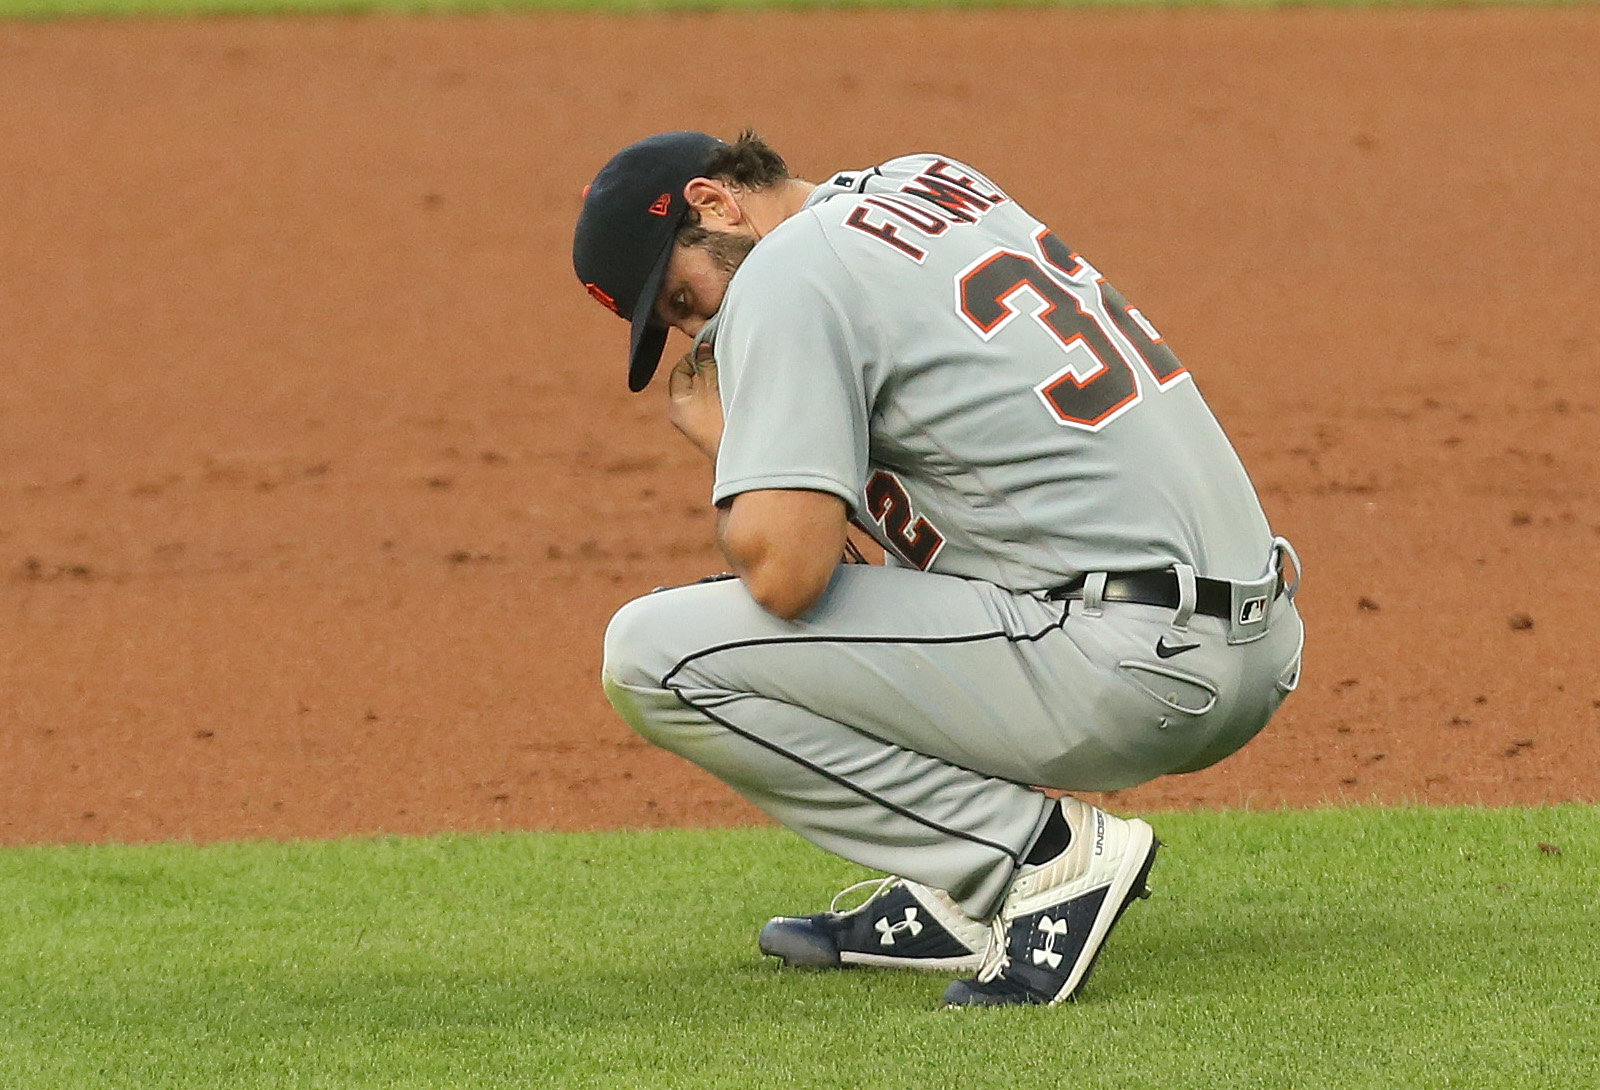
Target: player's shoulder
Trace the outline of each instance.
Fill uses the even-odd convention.
[[[784,220],[766,234],[742,261],[727,290],[724,306],[748,314],[794,309],[803,299],[838,295],[841,281],[850,282],[852,277],[839,258],[836,245],[827,236],[827,230],[814,214],[803,211]]]

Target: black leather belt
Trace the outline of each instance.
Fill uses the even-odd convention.
[[[1102,601],[1138,604],[1177,609],[1180,603],[1177,574],[1171,569],[1155,569],[1134,572],[1108,573]],[[1232,586],[1228,581],[1196,577],[1196,613],[1230,621],[1232,611]],[[1082,600],[1086,574],[1063,586],[1049,592],[1048,597],[1053,600]],[[1282,593],[1284,584],[1280,573],[1273,592],[1274,597]]]

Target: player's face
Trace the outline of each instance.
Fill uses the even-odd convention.
[[[675,245],[657,301],[656,312],[662,322],[693,338],[720,307],[733,275],[756,242],[755,237],[735,232],[714,232],[709,239],[689,246]]]

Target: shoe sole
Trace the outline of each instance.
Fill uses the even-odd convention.
[[[1127,861],[1109,887],[1085,946],[1089,956],[1048,1003],[1054,1005],[1073,997],[1086,982],[1112,930],[1132,901],[1149,897],[1148,877],[1161,844],[1148,824],[1139,821],[1134,823],[1135,835],[1141,839],[1148,838],[1148,846],[1141,856],[1137,840],[1130,848]]]
[[[842,964],[848,966],[948,973],[955,972],[976,971],[982,962],[982,955],[970,955],[958,957],[909,959],[888,957],[880,955],[843,951],[838,955]]]

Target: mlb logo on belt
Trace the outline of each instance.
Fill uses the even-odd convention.
[[[1258,596],[1245,599],[1241,604],[1238,622],[1241,626],[1259,622],[1264,618],[1267,600],[1266,596]]]

